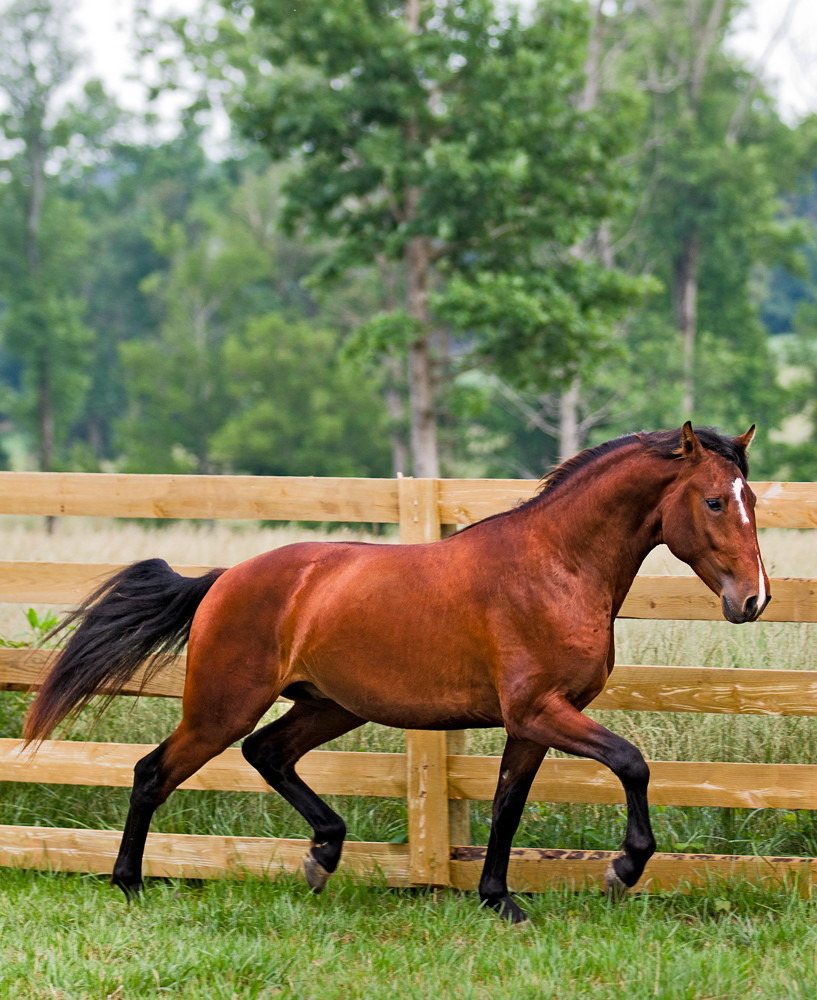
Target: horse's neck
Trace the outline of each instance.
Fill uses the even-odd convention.
[[[676,469],[664,460],[648,456],[629,448],[605,456],[576,473],[574,479],[555,489],[553,496],[531,510],[530,525],[537,534],[541,531],[551,544],[550,550],[563,553],[565,560],[576,566],[582,566],[608,586],[615,602],[622,602],[646,555],[661,541],[660,504],[662,497],[677,475]]]

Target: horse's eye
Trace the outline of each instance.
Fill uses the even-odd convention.
[[[707,499],[706,502],[708,507],[712,510],[718,511],[723,510],[722,502],[718,499]]]

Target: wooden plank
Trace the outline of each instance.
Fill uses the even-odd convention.
[[[755,517],[759,528],[768,528],[813,529],[817,526],[817,484],[810,482],[751,482],[750,485],[758,498]]]
[[[411,883],[419,885],[448,885],[449,817],[448,784],[446,780],[446,763],[447,755],[446,732],[406,730],[407,797],[408,829]]]
[[[144,874],[163,877],[210,878],[247,874],[271,878],[280,872],[299,872],[309,844],[306,840],[158,834],[147,835]],[[796,884],[805,894],[817,877],[817,862],[811,858],[672,854],[655,854],[634,891],[649,892],[707,886],[714,879],[746,879],[772,886]],[[117,854],[121,837],[120,831],[0,826],[0,866],[110,874]],[[512,891],[542,891],[553,886],[602,885],[603,872],[618,852],[550,850],[515,848],[511,853],[508,876]],[[410,885],[406,845],[346,842],[340,868],[363,879],[383,879],[389,885],[401,888]],[[452,885],[464,891],[476,888],[484,859],[484,848],[454,847],[450,864]]]
[[[135,763],[153,749],[155,745],[93,743],[73,741],[45,741],[35,750],[24,750],[20,740],[0,739],[0,780],[9,781],[100,786],[131,787]],[[298,762],[296,770],[317,793],[357,796],[406,797],[406,754],[311,751]],[[272,792],[255,769],[245,761],[240,749],[230,748],[209,762],[179,787],[187,789],[254,792]]]
[[[21,648],[17,649],[0,647],[0,690],[30,691],[38,689],[48,671],[50,659],[56,651]],[[186,671],[186,654],[175,657],[156,675],[148,683],[143,683],[144,667],[140,668],[131,680],[127,682],[120,694],[133,696],[182,697]]]
[[[677,854],[657,853],[649,861],[642,877],[632,891],[637,892],[655,892],[673,889],[686,891],[694,887],[706,887],[717,881],[728,879],[746,880],[772,888],[784,885],[795,886],[806,896],[817,879],[817,860],[803,857],[763,857],[732,855]],[[603,872],[619,852],[555,850],[515,848],[511,852],[508,874],[509,887],[514,891],[543,891],[552,887],[568,885],[573,888],[592,886],[603,887]],[[477,888],[484,860],[485,848],[453,848],[450,865],[452,886],[462,890],[472,890]]]
[[[0,561],[0,602],[52,603],[62,605],[77,604],[110,577],[128,564],[120,563],[90,563],[23,561]],[[183,576],[192,577],[203,575],[214,567],[194,565],[174,565],[173,569]]]
[[[400,541],[403,545],[437,541],[441,538],[438,508],[437,479],[415,479],[407,477],[397,479],[400,517]]]
[[[470,524],[483,518],[510,509],[535,495],[538,485],[536,480],[451,480],[439,480],[440,519],[443,524]],[[778,528],[812,529],[817,527],[817,484],[809,482],[751,482],[750,486],[757,496],[756,519],[759,528]]]
[[[817,764],[757,764],[753,763],[650,761],[649,802],[654,805],[795,809],[817,809]],[[533,801],[620,804],[626,801],[619,781],[606,767],[593,761],[581,759],[552,758],[544,760],[527,800]],[[449,795],[453,798],[492,800],[496,788],[501,758],[453,755],[448,758]]]
[[[666,620],[724,620],[720,601],[697,576],[683,576],[643,575],[636,578],[619,614],[620,618]],[[817,622],[817,580],[808,578],[775,578],[770,581],[771,601],[762,616],[763,621],[790,622]]]
[[[741,714],[799,716],[817,716],[817,671],[659,666],[617,665],[604,690],[591,705],[592,709],[673,712],[698,712],[716,714]]]
[[[86,563],[13,562],[0,562],[0,601],[62,605],[74,605],[107,578],[122,568],[122,564]],[[620,618],[663,620],[723,620],[721,605],[717,597],[696,576],[644,575],[636,578],[619,614]],[[769,582],[773,598],[763,615],[763,621],[817,622],[817,578],[773,578]],[[431,534],[427,516],[428,506],[419,507],[420,493],[415,493],[416,504],[411,500],[410,520],[401,535],[417,541]],[[213,568],[208,566],[178,565],[173,569],[185,576],[198,576]],[[408,483],[419,483],[423,481],[401,480]],[[420,523],[421,511],[425,523]]]
[[[590,706],[595,709],[641,711],[798,716],[817,716],[817,671],[629,665],[617,665],[604,690]],[[0,648],[0,690],[36,690],[45,674],[52,651]],[[123,689],[122,694],[167,697],[182,697],[187,658],[181,654],[143,687],[141,670]],[[449,753],[462,751],[450,743],[461,735],[448,733]]]
[[[398,488],[396,480],[308,477],[185,476],[84,473],[46,473],[0,472],[0,514],[26,514],[166,518],[220,518],[280,520],[355,521],[383,523],[398,522]],[[534,495],[538,483],[533,480],[451,480],[439,480],[439,516],[443,524],[467,524],[508,509]],[[817,528],[817,483],[753,482],[751,486],[758,497],[757,518],[759,527]]]
[[[510,509],[534,496],[538,487],[538,480],[498,480],[443,479],[438,481],[439,520],[444,524],[468,525],[487,517]]]
[[[253,838],[149,833],[147,839],[143,869],[145,874],[164,877],[215,878],[233,874],[249,874],[272,877],[279,872],[299,872],[310,842],[306,840]],[[0,866],[107,874],[111,872],[118,852],[121,835],[120,831],[0,826]],[[384,879],[389,886],[403,887],[409,885],[407,846],[378,843],[346,842],[339,868],[363,878]]]
[[[410,877],[413,885],[446,885],[449,879],[448,868],[450,838],[449,831],[449,807],[446,776],[447,743],[445,733],[406,730],[407,800]],[[440,524],[438,512],[438,485],[435,479],[399,478],[398,485],[401,543],[413,544],[437,541],[440,537]]]
[[[386,523],[398,521],[397,483],[389,479],[291,477],[136,475],[132,474],[0,472],[0,514],[20,514],[160,518],[245,519],[372,522]]]
[[[617,665],[604,690],[590,706],[595,709],[641,711],[798,716],[817,716],[817,671],[629,665]],[[45,674],[51,652],[46,650],[0,648],[0,690],[36,690]],[[182,697],[187,659],[181,654],[142,688],[142,669],[125,687],[121,694],[167,697]],[[461,740],[460,734],[449,733],[449,753],[463,751],[450,740]]]

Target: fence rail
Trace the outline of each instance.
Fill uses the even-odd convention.
[[[438,540],[442,525],[467,524],[530,498],[536,485],[528,481],[314,479],[273,477],[145,476],[46,473],[0,473],[0,514],[164,518],[212,518],[399,523],[401,542],[414,543]],[[408,845],[348,843],[343,867],[362,875],[376,873],[390,885],[447,884],[470,889],[477,883],[485,849],[469,846],[468,801],[493,798],[500,758],[464,755],[461,734],[407,731],[405,754],[312,751],[298,764],[298,771],[319,794],[406,797],[408,808]],[[817,671],[735,669],[620,665],[591,709],[817,716]],[[817,765],[651,761],[650,801],[662,805],[817,809]],[[266,873],[300,867],[305,841],[150,834],[145,869],[148,874],[212,877],[238,871]],[[15,739],[0,739],[0,780],[129,787],[134,763],[151,748],[139,745],[46,741],[34,757]],[[0,826],[0,864],[110,872],[118,848],[119,832]],[[761,881],[796,877],[804,887],[817,879],[817,860],[707,855],[655,855],[640,885],[642,889],[701,884],[710,876],[739,875]],[[0,601],[72,605],[118,568],[115,564],[19,562],[0,562]],[[696,577],[639,576],[619,617],[673,620],[720,620],[720,604]],[[609,771],[592,761],[556,758],[544,761],[529,796],[532,801],[623,803],[621,786]],[[611,852],[515,849],[508,877],[513,888],[537,890],[559,882],[600,882]],[[809,483],[755,483],[759,527],[817,528],[817,485]],[[237,750],[227,750],[180,787],[203,790],[270,792],[268,787]],[[767,621],[817,622],[817,579],[772,579]],[[48,652],[0,648],[0,691],[37,688],[47,667]],[[121,694],[181,697],[185,658],[177,657],[163,673],[146,682],[137,674]],[[183,575],[200,575],[210,567],[176,566]]]
[[[0,601],[21,601],[67,605],[77,602],[108,577],[122,568],[122,564],[104,563],[54,563],[13,561],[0,563]],[[697,576],[682,576],[640,575],[636,578],[618,616],[627,619],[677,620],[722,620],[721,603]],[[772,578],[769,586],[774,599],[764,614],[764,620],[783,622],[817,622],[817,580],[806,578]],[[211,566],[175,565],[173,569],[185,576],[198,576],[208,571]]]

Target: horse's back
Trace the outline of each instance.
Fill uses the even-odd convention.
[[[452,546],[311,542],[285,546],[253,558],[225,572],[200,607],[191,633],[189,670],[204,673],[215,667],[204,663],[210,649],[218,649],[218,660],[242,663],[242,685],[249,672],[255,685],[262,681],[270,697],[293,684],[306,682],[351,711],[384,723],[407,726],[499,723],[497,696],[488,667],[480,616],[468,593],[467,574]]]

